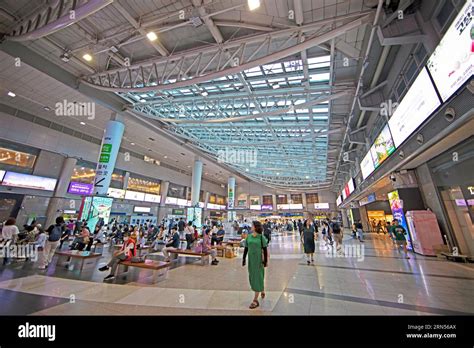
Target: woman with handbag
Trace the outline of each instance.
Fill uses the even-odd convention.
[[[251,229],[252,233],[249,234],[246,239],[246,244],[243,257],[242,266],[246,266],[246,258],[248,253],[249,259],[248,268],[250,287],[255,292],[253,301],[249,307],[251,309],[256,309],[259,305],[258,298],[261,293],[262,300],[265,298],[264,283],[265,269],[263,268],[267,267],[268,256],[267,251],[267,239],[262,235],[263,231],[262,224],[258,221],[253,221]]]

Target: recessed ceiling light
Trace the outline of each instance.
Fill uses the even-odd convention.
[[[250,11],[252,11],[260,7],[260,0],[248,0],[248,4]]]
[[[190,168],[192,166],[189,165],[186,167]]]
[[[151,31],[149,32],[148,32],[146,36],[147,36],[147,37],[150,41],[154,41],[157,40],[158,37],[157,36],[155,32]]]
[[[89,54],[87,53],[83,55],[83,59],[87,61],[91,61],[92,60],[92,56]]]
[[[165,159],[169,157],[167,156],[166,154],[164,157]]]
[[[131,145],[134,146],[135,144],[136,143],[132,142]]]
[[[42,108],[46,111],[50,111],[51,110],[50,107],[46,106],[45,106]]]
[[[79,123],[82,125],[86,125],[86,123],[82,122]]]
[[[16,94],[10,91],[6,94],[8,94],[8,96],[12,97],[16,97]]]

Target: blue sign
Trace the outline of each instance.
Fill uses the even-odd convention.
[[[371,194],[367,196],[368,203],[370,203],[376,201],[376,194],[374,193]]]

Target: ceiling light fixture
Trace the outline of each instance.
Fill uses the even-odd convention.
[[[8,91],[7,95],[8,93],[8,96],[12,97],[16,97],[16,94],[10,91]]]
[[[156,33],[152,31],[151,31],[146,34],[146,35],[149,40],[153,42],[154,41],[158,39],[156,38],[158,38]]]
[[[87,61],[92,61],[92,56],[89,54],[87,53],[83,55],[83,59]]]
[[[131,142],[131,145],[134,146],[136,144],[133,142]]]
[[[82,122],[79,123],[82,125],[86,125],[86,123]]]
[[[69,62],[70,58],[70,57],[69,53],[66,52],[60,55],[60,59],[64,62]]]
[[[201,95],[205,97],[208,96],[208,92],[207,91],[203,91],[202,90]]]
[[[46,106],[45,106],[42,108],[46,111],[50,111],[51,110],[50,107]]]
[[[260,7],[260,0],[248,0],[248,4],[250,11],[252,11]]]

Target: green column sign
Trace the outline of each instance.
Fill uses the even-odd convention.
[[[112,144],[103,144],[99,160],[100,163],[109,163],[110,159],[110,156],[112,148]]]

